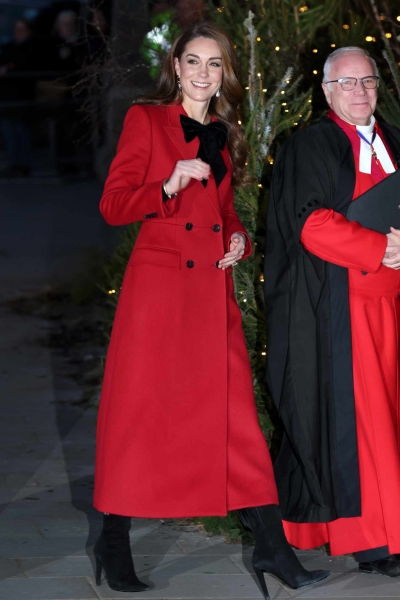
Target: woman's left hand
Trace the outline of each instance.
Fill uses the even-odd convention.
[[[242,257],[244,253],[246,244],[246,236],[243,234],[238,232],[231,235],[230,250],[225,254],[223,259],[219,260],[218,268],[224,270],[230,266],[235,265]]]

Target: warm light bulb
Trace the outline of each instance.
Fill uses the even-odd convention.
[[[275,51],[279,51],[280,49],[279,45],[278,47],[277,45],[275,48]]]
[[[318,53],[318,49],[315,48],[311,51],[314,53]]]
[[[343,27],[343,29],[347,30],[351,27],[347,24],[344,24]]]
[[[333,43],[329,45],[331,46],[329,47],[335,48],[336,46],[337,45]]]
[[[241,120],[238,120],[238,124],[241,125],[242,124]]]
[[[390,33],[386,33],[385,36],[386,38],[390,39],[392,36],[392,34]]]
[[[318,72],[317,70],[313,70],[313,74],[315,75],[319,73]]]
[[[259,43],[261,40],[261,39],[262,38],[258,37],[256,38]]]

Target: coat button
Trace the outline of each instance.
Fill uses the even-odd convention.
[[[217,269],[218,267],[219,269],[219,261],[216,261],[215,265]]]
[[[214,226],[213,224],[212,230],[215,232],[219,232],[221,230],[221,226],[219,224],[215,224]]]
[[[152,212],[152,218],[154,218],[158,217],[158,215],[155,211],[153,214]]]
[[[189,268],[193,268],[194,266],[194,262],[193,260],[189,260],[186,262],[186,266]]]
[[[185,225],[186,230],[191,231],[193,228],[193,224],[189,222]]]

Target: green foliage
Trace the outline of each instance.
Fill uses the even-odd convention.
[[[179,28],[174,21],[174,15],[173,11],[169,10],[157,14],[151,18],[151,29],[145,36],[141,49],[141,53],[145,61],[149,67],[149,74],[153,79],[157,79],[160,73],[161,66],[166,55],[179,33]]]
[[[201,523],[208,533],[215,535],[224,535],[227,541],[232,543],[239,542],[246,544],[253,544],[253,539],[251,533],[246,530],[244,530],[236,511],[228,513],[227,517],[223,518],[217,517],[203,517],[194,519],[194,523]]]

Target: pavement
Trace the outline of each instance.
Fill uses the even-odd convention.
[[[133,519],[131,540],[132,550],[138,576],[152,587],[149,591],[139,594],[111,592],[105,581],[97,588],[93,576],[93,546],[101,527],[101,517],[92,507],[94,444],[96,413],[78,402],[82,392],[77,381],[71,378],[67,356],[46,342],[52,325],[44,315],[28,315],[15,312],[5,301],[26,294],[31,294],[70,276],[78,266],[80,253],[88,244],[103,247],[113,243],[96,210],[100,189],[94,181],[59,188],[0,185],[1,211],[6,210],[0,221],[0,262],[2,282],[0,289],[0,490],[0,600],[69,600],[118,599],[259,600],[262,596],[251,567],[251,548],[237,544],[226,544],[222,537],[187,531],[169,521]],[[400,581],[377,575],[359,575],[355,561],[350,556],[332,558],[321,552],[299,552],[300,559],[307,568],[332,569],[333,575],[323,583],[299,591],[291,590],[267,575],[267,582],[272,598],[376,599],[400,597]]]

